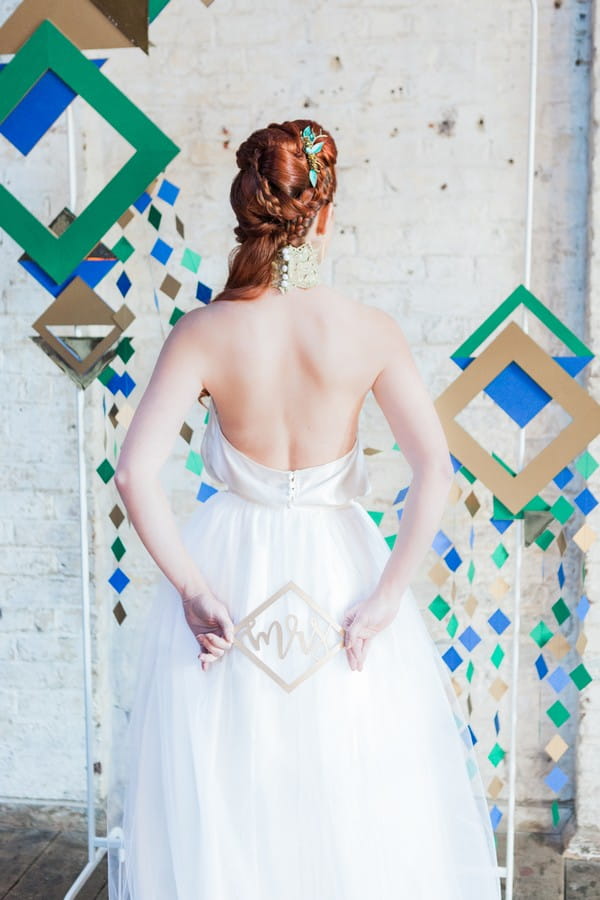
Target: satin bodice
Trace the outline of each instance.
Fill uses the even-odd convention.
[[[212,397],[209,401],[209,417],[201,443],[201,454],[207,476],[226,485],[228,490],[252,501],[272,505],[294,507],[321,506],[334,507],[349,506],[355,498],[370,493],[371,485],[359,434],[352,449],[342,456],[325,463],[293,470],[282,470],[270,467],[256,461],[235,447],[223,434]]]

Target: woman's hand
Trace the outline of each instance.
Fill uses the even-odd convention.
[[[204,652],[197,655],[202,661],[202,670],[207,670],[210,663],[222,658],[226,650],[232,646],[234,634],[234,626],[228,610],[224,604],[216,598],[211,590],[207,589],[190,597],[183,596],[182,600],[185,617],[188,625]]]
[[[366,600],[355,603],[346,613],[342,624],[345,630],[344,642],[350,669],[362,671],[365,659],[372,639],[392,622],[397,613],[402,595],[402,591],[396,591],[392,598],[376,590]]]

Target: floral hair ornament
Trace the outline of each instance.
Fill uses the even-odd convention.
[[[306,126],[303,130],[301,134],[305,152],[307,156],[309,165],[309,179],[312,186],[316,188],[317,182],[317,177],[321,167],[320,161],[316,156],[321,150],[324,145],[324,140],[322,140],[318,143],[314,143],[328,136],[324,134],[315,135],[311,126]]]

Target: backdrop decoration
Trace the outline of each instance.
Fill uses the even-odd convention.
[[[536,678],[548,684],[545,733],[551,726],[556,733],[543,735],[544,749],[552,764],[544,776],[545,786],[554,795],[549,804],[554,828],[561,824],[561,809],[569,806],[563,793],[570,779],[559,761],[570,748],[561,731],[576,710],[579,694],[593,680],[582,659],[586,641],[582,624],[590,604],[584,594],[573,604],[568,601],[563,557],[571,549],[585,552],[597,536],[586,522],[574,522],[576,514],[586,517],[598,502],[584,482],[598,465],[586,446],[600,431],[600,406],[575,380],[594,356],[590,349],[521,284],[451,356],[462,372],[436,400],[436,407],[445,430],[457,478],[450,499],[458,509],[460,497],[466,521],[455,533],[467,535],[468,549],[459,549],[444,530],[439,531],[432,545],[440,560],[427,573],[438,590],[428,609],[445,631],[447,646],[441,657],[451,671],[456,693],[467,690],[467,709],[472,712],[471,684],[492,668],[498,673],[485,681],[493,706],[490,729],[480,711],[481,732],[486,732],[487,759],[495,771],[487,787],[493,805],[489,812],[495,831],[503,815],[499,798],[506,782],[507,741],[501,724],[506,697],[513,704],[521,688],[517,678],[503,673],[505,659],[519,637],[518,616],[503,607],[518,591],[519,566],[512,585],[504,567],[511,556],[504,535],[516,523],[522,524],[521,546],[539,554],[542,568],[538,600],[545,611],[529,635],[539,651],[534,663]],[[485,447],[455,419],[478,395],[491,404],[494,434],[505,432],[507,415],[523,440],[523,431],[553,400],[571,420],[526,465],[512,466],[493,449]],[[482,508],[478,485],[492,494],[489,522],[501,537],[489,556],[496,573],[488,588],[498,606],[485,620],[470,587],[476,573],[473,551],[475,536],[473,523]],[[527,309],[554,339],[565,345],[571,354],[551,356],[514,321],[507,320],[521,306]],[[548,584],[543,574],[550,549],[556,556],[555,586]],[[514,771],[509,774],[509,805],[514,802]],[[514,717],[508,730],[514,755]],[[461,588],[456,577],[461,573],[465,582]],[[470,727],[473,742],[480,740]],[[477,357],[473,353],[487,341]]]
[[[114,356],[116,352],[115,344],[135,317],[125,303],[116,312],[96,294],[94,290],[80,277],[76,276],[33,324],[40,337],[32,339],[81,387],[87,386]],[[103,330],[108,333],[83,335],[70,333],[74,326],[92,326],[94,331]]]
[[[148,53],[148,39],[149,9],[148,0],[92,0],[93,3],[103,14],[127,39],[131,44],[140,48]]]
[[[91,0],[23,0],[0,28],[0,54],[16,54],[21,46],[26,42],[45,20],[51,20],[64,35],[82,50],[121,48],[133,46],[130,41],[97,7]]]
[[[167,178],[153,180],[120,218],[122,233],[110,251],[123,265],[140,252],[148,268],[157,321],[163,338],[166,331],[165,324],[172,327],[185,312],[184,305],[175,302],[182,292],[188,297],[192,296],[199,302],[208,303],[212,295],[212,289],[197,277],[203,257],[185,241],[185,224],[174,209],[181,189]],[[97,475],[110,490],[122,440],[136,409],[135,394],[138,379],[133,358],[135,353],[134,338],[122,337],[110,361],[96,376],[104,387],[103,408],[105,417],[104,456],[96,468]],[[118,502],[112,507],[109,517],[115,530],[111,550],[114,560],[107,582],[117,596],[113,608],[113,614],[118,625],[122,625],[127,617],[126,590],[130,582],[123,559],[127,551],[127,538],[121,528],[126,517]],[[201,477],[204,468],[201,454],[192,446],[199,427],[184,421],[179,433],[187,448],[184,466],[194,477]],[[123,295],[135,289],[124,267],[116,281],[116,285]],[[218,489],[201,480],[195,491],[196,499],[203,502]],[[199,404],[191,415],[195,419],[203,406]],[[158,298],[164,295],[169,304],[165,307]],[[209,415],[204,411],[204,424]]]
[[[64,280],[153,178],[168,164],[179,151],[176,145],[110,81],[50,21],[45,20],[0,73],[0,122],[4,122],[7,117],[22,100],[46,70],[50,69],[82,97],[135,148],[136,152],[59,237],[48,229],[16,198],[0,184],[0,224],[56,282]]]

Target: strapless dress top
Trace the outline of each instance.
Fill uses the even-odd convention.
[[[256,461],[235,447],[224,435],[219,422],[212,396],[209,400],[209,416],[202,440],[200,450],[206,474],[212,479],[225,485],[228,490],[252,501],[269,505],[293,507],[311,507],[315,506],[340,507],[352,505],[356,498],[370,493],[371,485],[360,437],[358,433],[353,447],[344,455],[328,462],[298,469],[283,470],[270,467]]]

